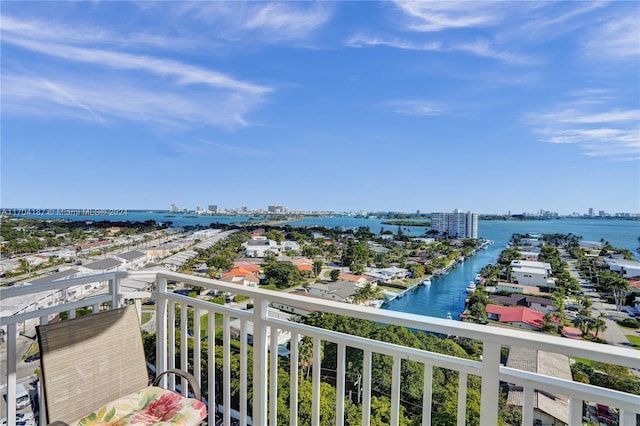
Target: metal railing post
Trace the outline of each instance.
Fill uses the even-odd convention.
[[[167,359],[168,355],[167,348],[167,300],[162,298],[161,295],[166,292],[167,286],[167,279],[156,277],[156,282],[154,294],[156,302],[155,306],[156,308],[156,372],[167,371]],[[166,387],[167,385],[167,380],[165,375],[162,380],[161,386]]]
[[[252,424],[257,425],[267,425],[268,420],[267,415],[267,394],[268,390],[267,367],[267,326],[263,324],[263,319],[267,317],[267,312],[268,304],[266,300],[256,298],[254,301],[253,319],[254,323],[254,331],[253,344],[254,348],[253,357],[253,411]]]
[[[483,369],[481,389],[481,402],[480,425],[491,425],[498,424],[499,398],[499,381],[500,355],[501,345],[493,342],[483,341]]]

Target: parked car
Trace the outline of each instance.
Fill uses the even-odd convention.
[[[40,359],[40,355],[39,352],[37,352],[33,354],[26,357],[24,361],[27,362],[32,362]]]

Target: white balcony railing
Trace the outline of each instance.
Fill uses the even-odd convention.
[[[320,425],[321,377],[321,342],[329,342],[337,346],[335,419],[338,425],[344,424],[346,392],[346,348],[356,348],[362,351],[361,413],[363,425],[369,425],[372,399],[372,356],[379,353],[393,359],[390,404],[390,424],[398,425],[401,409],[402,362],[407,359],[424,365],[424,392],[422,400],[422,425],[431,425],[433,370],[438,367],[458,372],[457,425],[465,425],[468,376],[478,376],[481,381],[480,425],[498,425],[500,382],[522,386],[524,390],[522,425],[532,425],[534,416],[534,394],[538,391],[569,397],[569,425],[583,425],[583,402],[587,401],[618,408],[622,425],[636,425],[636,416],[640,411],[640,396],[501,366],[501,348],[515,346],[529,348],[633,368],[640,367],[638,352],[630,349],[561,338],[538,333],[461,322],[350,305],[292,294],[243,287],[219,281],[170,272],[137,273],[133,272],[114,272],[32,286],[28,285],[4,289],[0,294],[0,302],[36,294],[65,294],[70,289],[102,282],[103,290],[76,301],[50,296],[45,307],[36,303],[18,313],[0,317],[0,325],[6,329],[7,349],[3,367],[7,398],[6,415],[10,425],[17,415],[15,402],[18,364],[16,343],[18,327],[27,322],[45,323],[56,314],[67,311],[72,318],[77,308],[92,307],[94,312],[106,304],[115,308],[128,300],[148,297],[150,293],[124,292],[126,280],[147,281],[154,286],[156,341],[156,365],[159,371],[175,367],[188,370],[201,380],[206,377],[210,411],[220,406],[224,425],[230,425],[233,416],[243,425],[277,425],[278,366],[283,360],[277,354],[279,332],[291,333],[289,362],[290,424],[298,425],[299,379],[299,343],[302,336],[308,336],[313,342],[311,425]],[[268,307],[273,303],[290,306],[309,312],[331,313],[428,332],[473,339],[482,343],[482,357],[480,361],[454,357],[331,331],[271,316]],[[252,297],[254,307],[252,311],[237,309],[170,292],[167,287],[173,282]],[[232,368],[232,340],[239,340],[240,359],[237,373]],[[232,373],[238,375],[239,395],[232,400],[231,385]],[[216,357],[222,357],[222,381],[216,381],[216,368],[205,368],[216,364]],[[232,339],[231,320],[240,322],[239,339]],[[175,326],[177,311],[181,319],[190,318],[193,330],[188,329],[188,321],[179,321],[179,335]],[[222,334],[221,352],[216,350],[216,330]],[[253,327],[251,359],[248,342],[249,324]],[[208,343],[208,358],[203,362],[202,340]],[[252,390],[249,386],[249,372],[253,373]],[[209,415],[209,425],[215,424],[215,416]],[[189,346],[186,335],[194,333]],[[222,383],[222,389],[216,389],[216,383]],[[175,383],[164,383],[171,388]]]

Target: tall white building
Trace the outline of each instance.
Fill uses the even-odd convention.
[[[468,212],[464,213],[458,209],[451,213],[431,213],[431,228],[437,231],[441,234],[462,238],[478,238],[478,217],[477,213]]]

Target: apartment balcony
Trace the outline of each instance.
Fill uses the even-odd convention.
[[[390,425],[398,425],[404,409],[403,384],[407,379],[404,367],[409,363],[419,366],[422,393],[418,409],[413,407],[413,415],[419,417],[423,425],[430,425],[435,411],[433,393],[436,371],[447,370],[456,375],[457,401],[447,401],[456,407],[457,413],[451,424],[466,424],[468,395],[471,381],[481,381],[478,425],[498,425],[502,384],[508,383],[522,388],[522,425],[534,425],[535,407],[538,392],[566,396],[568,424],[582,426],[584,402],[597,403],[618,409],[620,425],[636,425],[636,417],[640,411],[640,396],[508,367],[501,363],[501,349],[510,347],[527,348],[638,369],[640,365],[638,352],[630,349],[568,339],[514,329],[481,325],[349,305],[292,294],[243,287],[214,280],[164,271],[160,272],[118,272],[88,276],[37,285],[27,285],[3,289],[0,295],[1,306],[18,305],[17,300],[29,299],[34,301],[25,309],[0,318],[0,324],[6,331],[6,352],[2,367],[2,380],[6,385],[6,417],[11,425],[17,414],[16,388],[25,365],[18,358],[17,340],[20,331],[49,321],[64,311],[73,319],[77,309],[91,307],[93,312],[135,301],[140,311],[141,299],[152,296],[156,303],[152,306],[156,333],[155,364],[159,372],[174,367],[187,370],[199,379],[208,398],[209,413],[219,410],[218,418],[209,415],[209,426],[221,421],[228,426],[232,424],[279,425],[278,411],[286,408],[290,425],[302,424],[300,407],[303,402],[311,407],[309,415],[313,426],[321,424],[322,381],[330,381],[335,390],[335,400],[330,402],[337,426],[345,424],[347,406],[354,402],[363,425],[370,424],[373,402],[380,393],[371,365],[382,356],[389,361],[391,379],[386,396]],[[472,339],[482,346],[481,358],[456,357],[346,334],[286,320],[274,315],[269,307],[274,304],[294,307],[300,311],[337,314],[381,324],[390,324],[444,336]],[[254,309],[246,310],[212,303],[172,292],[167,288],[173,283],[183,283],[185,287],[197,287],[251,297]],[[309,401],[301,386],[307,368],[300,368],[302,340],[313,349],[309,378],[311,389]],[[322,344],[334,345],[337,360],[328,379],[322,368]],[[290,336],[286,354],[276,355],[282,334]],[[346,362],[355,352],[359,357],[356,384],[353,378],[353,367]],[[285,381],[288,389],[288,404],[279,404],[278,392]],[[132,291],[131,282],[142,283],[141,291]],[[96,288],[79,299],[80,290]],[[40,424],[46,424],[41,415]]]

